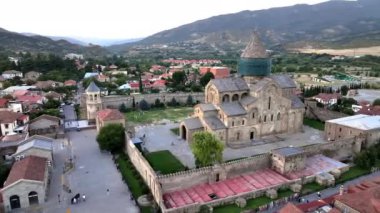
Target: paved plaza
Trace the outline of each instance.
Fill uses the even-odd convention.
[[[380,98],[380,91],[378,90],[363,89],[359,89],[358,91],[358,95],[354,96],[353,98],[358,101],[367,101],[371,103],[375,100],[375,99]]]
[[[136,137],[143,137],[145,134],[145,143],[144,147],[150,152],[162,150],[169,150],[174,155],[186,166],[190,168],[195,168],[195,162],[194,157],[187,142],[170,131],[170,129],[178,127],[180,123],[168,123],[166,124],[154,125],[140,126],[136,127]],[[284,134],[274,138],[266,138],[261,142],[272,140],[276,141],[272,143],[263,143],[263,144],[236,149],[225,147],[223,155],[225,161],[244,157],[248,157],[268,152],[274,149],[290,146],[298,147],[308,145],[319,143],[325,143],[323,136],[323,132],[306,126],[304,126],[304,131],[300,133],[288,135]],[[259,140],[254,143],[260,143]]]
[[[54,154],[54,166],[48,195],[48,199],[45,203],[33,208],[17,210],[12,212],[28,213],[30,212],[37,213],[64,213],[68,212],[75,213],[100,213],[104,212],[121,213],[139,213],[137,206],[130,199],[130,192],[127,186],[122,180],[121,174],[118,171],[112,160],[112,156],[108,153],[104,153],[100,152],[96,139],[96,130],[85,130],[78,132],[74,131],[66,133],[70,140],[70,144],[66,139],[54,140],[53,148]],[[74,157],[75,167],[67,176],[66,181],[63,177],[63,167],[65,160],[69,160],[70,156]],[[86,201],[78,203],[74,205],[70,204],[70,199],[77,193],[86,194]],[[67,182],[73,193],[64,192],[62,185],[63,182]],[[58,201],[58,193],[60,198],[61,202]],[[72,149],[68,145],[72,144]],[[109,193],[106,192],[109,188]]]

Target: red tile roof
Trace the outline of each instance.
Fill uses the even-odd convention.
[[[12,111],[0,111],[0,123],[11,123],[16,121],[17,120],[22,120],[26,117],[23,116],[25,115],[21,113],[16,113]]]
[[[115,120],[124,119],[124,115],[117,110],[115,109],[106,109],[102,110],[101,109],[98,113],[97,111],[97,115],[100,120],[105,121]]]
[[[64,82],[64,85],[67,86],[76,86],[77,82],[74,80],[68,80]]]
[[[156,80],[152,85],[153,88],[160,87],[165,87],[166,85],[166,80]]]
[[[45,172],[47,168],[47,162],[46,164],[47,159],[45,158],[34,156],[28,156],[23,159],[14,163],[4,185],[4,187],[6,187],[22,179],[27,180],[44,181]]]
[[[338,93],[331,93],[333,94],[327,93],[319,93],[318,95],[314,96],[314,98],[318,98],[326,102],[327,102],[332,99],[338,99],[340,98],[340,94]]]
[[[2,98],[0,98],[0,108],[4,108],[7,107],[8,99]]]
[[[368,106],[362,105],[362,108],[356,113],[359,114],[374,115],[380,115],[380,106]]]
[[[43,97],[39,95],[22,95],[24,96],[20,96],[15,100],[23,102],[27,102],[31,104],[37,103],[41,103],[43,101]]]
[[[298,207],[291,203],[287,203],[284,207],[279,210],[278,213],[304,213],[304,211],[300,210]]]
[[[335,197],[336,200],[360,212],[373,213],[379,213],[380,211],[380,186],[376,186],[378,187],[373,187],[368,189],[352,193],[345,194],[341,195]]]
[[[28,94],[29,91],[27,90],[17,90],[13,92],[12,96],[15,97],[23,96],[27,94]]]

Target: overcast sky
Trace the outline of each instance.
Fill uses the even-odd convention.
[[[136,38],[145,37],[160,31],[172,28],[198,20],[221,14],[233,13],[245,10],[255,10],[292,5],[302,3],[313,4],[326,1],[327,0],[190,0],[186,1],[180,0],[0,0],[0,27],[11,31],[20,32],[27,32],[52,36],[56,35],[63,36],[95,38],[116,39]]]

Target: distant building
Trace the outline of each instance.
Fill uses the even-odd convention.
[[[35,81],[39,79],[38,78],[43,74],[35,71],[30,71],[26,73],[25,72],[24,78],[27,80],[31,80]]]
[[[19,71],[13,70],[6,70],[8,71],[4,71],[2,74],[3,78],[6,79],[12,79],[16,77],[20,77],[21,78],[23,77],[23,73]]]
[[[78,83],[74,80],[67,80],[64,82],[64,86],[76,86],[77,84]]]
[[[55,138],[59,131],[61,120],[60,118],[53,116],[44,114],[34,119],[29,122],[29,134],[32,135],[47,135]]]
[[[47,89],[51,88],[62,87],[64,84],[61,82],[60,82],[49,80],[45,81],[37,81],[37,83],[33,85],[40,89]]]
[[[124,128],[125,126],[125,118],[123,114],[118,111],[120,110],[114,109],[104,109],[97,112],[96,121],[96,125],[98,133],[99,132],[101,128],[107,125],[108,124],[121,124]]]
[[[95,77],[98,76],[99,73],[97,72],[86,72],[84,76],[84,79],[89,78]]]
[[[5,95],[11,94],[18,90],[27,90],[34,89],[37,87],[35,86],[12,86],[10,87],[9,87],[3,90],[2,93]]]
[[[84,58],[82,54],[71,53],[67,53],[69,54],[66,54],[64,58],[67,59],[72,59],[70,60],[77,59],[83,60]]]
[[[320,103],[324,104],[325,105],[329,105],[329,106],[337,103],[338,99],[340,99],[341,95],[338,93],[319,93],[319,94],[313,97],[313,99]]]
[[[380,116],[371,116],[359,114],[359,115],[350,116],[337,119],[329,120],[325,121],[325,136],[329,141],[333,141],[348,138],[357,137],[361,137],[365,138],[364,146],[368,147],[376,143],[380,138]]]
[[[0,111],[0,123],[1,135],[3,135],[3,136],[14,132],[15,131],[17,127],[24,126],[29,120],[29,116],[21,113],[17,113],[10,111]]]
[[[53,139],[45,137],[39,135],[35,135],[35,136],[30,137],[19,144],[16,151],[12,156],[15,160],[19,160],[25,157],[30,156],[35,156],[44,158],[48,159],[48,161],[52,162],[53,160]]]
[[[227,67],[200,67],[199,70],[200,70],[200,74],[203,75],[209,72],[213,73],[215,79],[224,78],[229,77],[230,75],[230,69]]]

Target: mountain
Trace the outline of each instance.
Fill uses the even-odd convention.
[[[89,44],[83,41],[73,38],[69,37],[55,36],[45,36],[48,37],[55,41],[61,40],[65,40],[73,44],[75,44],[83,46],[88,46]]]
[[[103,56],[109,53],[107,50],[97,45],[83,46],[76,44],[71,43],[65,40],[60,39],[56,41],[50,38],[38,35],[31,34],[27,35],[22,34],[8,31],[4,29],[0,28],[0,51],[10,51],[15,52],[26,51],[34,53],[41,52],[52,53],[60,55],[64,55],[68,53],[74,53],[83,54],[87,57],[96,57]]]
[[[244,11],[232,14],[221,15],[198,21],[175,28],[157,33],[144,39],[134,44],[139,45],[148,45],[186,43],[211,45],[215,50],[222,49],[229,49],[234,46],[243,47],[248,41],[253,31],[257,31],[261,36],[268,47],[281,46],[289,47],[302,46],[343,47],[363,45],[368,46],[380,44],[380,0],[363,0],[351,1],[335,0],[313,5],[300,4],[292,6],[253,11]],[[128,44],[123,46],[116,46],[119,50],[128,48],[132,45]]]

